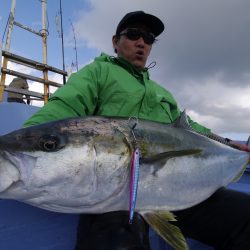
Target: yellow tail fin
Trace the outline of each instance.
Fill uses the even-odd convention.
[[[249,160],[245,163],[244,164],[241,171],[240,172],[233,180],[232,182],[238,182],[244,173],[249,163]]]
[[[179,228],[168,222],[171,221],[176,221],[175,217],[174,216],[171,212],[166,211],[150,212],[146,211],[144,212],[139,212],[151,227],[168,243],[175,249],[178,250],[185,250],[189,249],[185,239],[181,232]]]

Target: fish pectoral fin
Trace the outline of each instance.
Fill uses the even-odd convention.
[[[169,223],[169,221],[176,221],[175,217],[171,212],[167,211],[150,212],[146,211],[148,212],[139,212],[143,217],[146,221],[154,230],[157,233],[168,243],[175,249],[182,250],[189,250],[186,240],[181,231],[178,227],[173,225],[174,224]]]
[[[153,163],[157,161],[165,160],[166,161],[171,158],[186,156],[191,155],[199,154],[203,151],[200,149],[189,149],[191,150],[187,150],[171,151],[165,152],[154,155],[150,157],[142,157],[140,160],[141,163]]]

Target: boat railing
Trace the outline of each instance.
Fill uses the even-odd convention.
[[[35,98],[44,102],[47,103],[51,92],[50,86],[58,88],[63,85],[62,84],[51,81],[48,78],[48,73],[51,72],[59,74],[63,76],[63,84],[67,83],[66,82],[66,78],[67,74],[64,67],[64,55],[63,58],[63,70],[58,69],[54,67],[48,65],[47,56],[47,37],[49,33],[48,31],[47,18],[47,1],[41,1],[42,13],[42,26],[39,32],[33,29],[16,21],[15,17],[16,1],[12,0],[11,9],[6,27],[7,33],[5,45],[3,51],[0,40],[0,52],[1,58],[0,63],[1,67],[0,96],[0,102],[2,102],[4,98],[4,92],[13,92],[23,94],[27,94],[23,90],[10,88],[10,87],[6,85],[6,76],[7,74],[18,77],[22,77],[35,82],[42,83],[43,85],[43,93],[39,93],[32,91],[27,91],[27,93],[31,98]],[[17,26],[22,29],[36,35],[42,39],[42,59],[43,63],[38,62],[15,54],[10,53],[10,48],[13,26]],[[8,63],[9,61],[29,67],[37,70],[43,72],[43,78],[41,78],[34,76],[15,71],[8,68]],[[62,44],[62,50],[63,48],[63,42]]]
[[[3,64],[1,68],[1,73],[2,73],[1,77],[0,90],[0,102],[3,101],[3,96],[4,92],[10,92],[17,93],[30,96],[30,100],[38,100],[43,101],[45,104],[50,96],[49,87],[52,86],[56,88],[63,86],[63,84],[48,80],[35,76],[9,69]],[[65,77],[67,76],[67,72],[62,70],[43,63],[20,56],[3,50],[2,52],[2,56],[4,60],[13,62],[31,68],[35,69],[42,72],[46,71],[47,72],[52,72],[61,75]],[[12,88],[5,84],[5,79],[7,74],[12,76],[21,77],[34,82],[39,83],[44,85],[44,89],[43,93],[32,91],[22,89]]]

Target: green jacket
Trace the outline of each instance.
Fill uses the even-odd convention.
[[[134,69],[132,65],[122,58],[117,58],[111,57],[105,54],[101,54],[101,56],[97,57],[94,62],[86,66],[76,73],[72,74],[65,86],[62,87],[55,92],[47,104],[31,117],[23,126],[28,126],[71,117],[98,115],[103,116],[137,117],[140,119],[144,119],[161,122],[168,123],[174,122],[180,115],[180,111],[172,94],[152,80],[150,80],[148,71],[138,72]],[[190,123],[192,127],[200,132],[209,132],[210,130],[194,122],[190,118]]]

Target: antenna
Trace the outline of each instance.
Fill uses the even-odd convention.
[[[8,26],[10,21],[11,16],[11,12],[8,17],[8,18],[4,31],[2,39],[2,44],[4,44],[4,40],[7,29]]]
[[[56,16],[56,21],[55,19],[56,23],[57,31],[59,35],[59,38],[61,38],[62,54],[63,70],[64,71],[65,71],[65,67],[64,50],[64,39],[63,32],[62,15],[62,7],[61,0],[60,1],[60,11]],[[67,76],[63,75],[63,84],[67,83],[66,82],[66,77]],[[60,17],[60,24],[59,21],[59,15]]]
[[[72,27],[74,42],[75,46],[74,47],[76,59],[76,63],[73,65],[76,65],[77,72],[78,70],[78,61],[77,52],[76,41],[75,30],[73,25],[70,19],[69,20]]]

